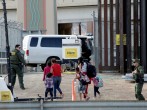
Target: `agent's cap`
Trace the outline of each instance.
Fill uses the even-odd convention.
[[[135,59],[134,58],[133,63],[137,63],[140,64],[140,60],[139,59]]]

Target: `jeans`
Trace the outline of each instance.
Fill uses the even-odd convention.
[[[54,88],[54,97],[56,97],[56,88],[58,90],[61,95],[62,93],[62,92],[60,88],[61,78],[61,77],[54,76],[53,78]]]

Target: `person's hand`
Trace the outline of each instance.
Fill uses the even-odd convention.
[[[135,69],[132,73],[132,74],[136,74],[137,72]]]
[[[134,73],[137,73],[137,70],[135,70]]]

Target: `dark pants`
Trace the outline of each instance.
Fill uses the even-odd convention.
[[[141,94],[143,86],[143,84],[137,83],[135,85],[135,95],[136,99],[141,100],[145,100],[144,96]]]
[[[54,97],[56,97],[56,90],[58,90],[61,95],[62,93],[62,92],[60,88],[61,78],[62,77],[58,77],[54,76],[53,78],[54,88]]]
[[[96,93],[98,93],[100,96],[99,87],[94,86],[94,97],[96,97]]]
[[[46,98],[48,95],[49,92],[50,94],[50,96],[53,97],[53,88],[46,88],[45,95]]]
[[[14,86],[16,81],[16,73],[18,76],[19,84],[22,89],[24,86],[23,79],[23,75],[22,68],[18,65],[11,64],[11,80],[12,86]]]

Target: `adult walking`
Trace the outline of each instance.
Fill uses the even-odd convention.
[[[18,76],[19,84],[21,89],[24,90],[25,90],[24,84],[23,81],[23,73],[22,68],[23,70],[23,65],[27,65],[26,64],[23,57],[21,52],[20,51],[21,47],[18,43],[17,45],[16,43],[15,48],[16,49],[12,50],[10,58],[11,68],[12,72],[11,75],[11,79],[12,87],[14,87],[16,80],[16,73]]]
[[[60,91],[59,92],[61,97],[63,98],[64,94],[63,95],[61,88],[60,90],[61,78],[62,69],[60,64],[58,64],[55,58],[52,58],[51,60],[52,64],[51,68],[51,72],[53,75],[54,91],[54,98],[56,98],[56,90]]]
[[[78,60],[78,68],[79,68],[81,73],[87,76],[87,64],[86,61],[85,63],[83,57],[79,57]],[[84,97],[86,101],[90,99],[90,97],[88,95],[88,84],[84,85],[86,86]],[[87,77],[87,81],[88,79],[90,83],[90,79]]]
[[[133,72],[132,72],[134,80],[135,80],[135,95],[136,99],[141,100],[145,100],[144,96],[140,93],[142,93],[142,89],[144,84],[144,75],[143,68],[144,67],[140,66],[140,63],[138,59],[135,59],[133,63],[133,64],[135,67]]]

